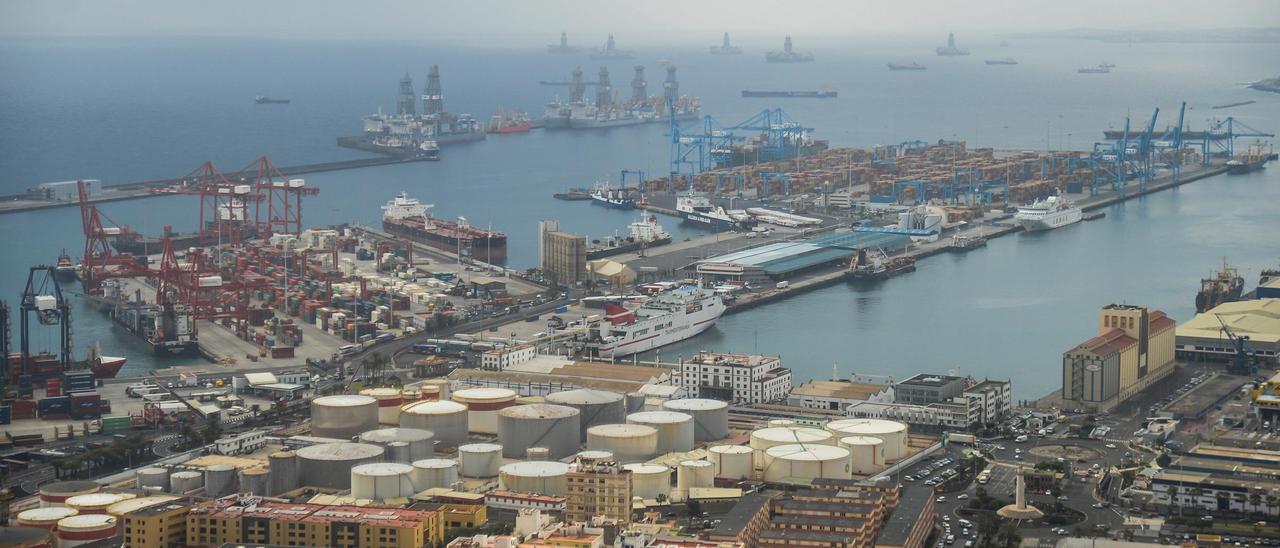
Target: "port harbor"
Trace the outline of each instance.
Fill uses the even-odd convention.
[[[166,548],[173,546],[720,548],[1098,548],[1280,546],[1280,265],[1272,255],[1279,230],[1274,103],[1256,99],[1276,86],[1232,84],[1272,60],[1258,44],[1216,41],[1254,31],[1189,31],[1186,44],[1157,31],[1075,34],[1025,22],[1026,32],[979,35],[973,15],[955,14],[957,32],[885,15],[885,29],[928,33],[924,39],[837,40],[803,17],[775,10],[772,32],[754,32],[734,9],[700,28],[695,50],[642,28],[653,18],[638,12],[620,28],[579,35],[498,9],[479,26],[446,6],[405,6],[361,40],[365,11],[335,6],[351,38],[244,40],[214,17],[200,23],[238,40],[193,41],[168,11],[113,7],[112,14],[177,28],[163,43],[11,37],[0,44],[17,80],[0,83],[20,127],[38,110],[51,127],[0,139],[18,175],[0,179],[0,228],[5,230],[0,318],[0,546]],[[68,7],[66,29],[38,21],[60,11],[36,5],[13,10],[22,26],[101,33],[102,7]],[[83,103],[59,95],[65,69],[93,62],[103,95]],[[116,184],[169,168],[198,152],[203,162],[181,176]],[[55,132],[65,132],[66,166],[40,165]],[[1051,18],[1045,8],[1000,5],[1010,20]],[[391,31],[410,22],[416,37],[442,30],[449,40],[399,41]],[[1158,9],[1142,2],[1112,8],[1125,21]],[[187,93],[180,114],[150,91]],[[1084,12],[1078,28],[1114,23]],[[852,21],[855,10],[835,5],[828,15]],[[565,6],[546,6],[551,16],[572,20]],[[314,15],[321,36],[334,14]],[[232,170],[224,158],[258,157]],[[98,134],[105,155],[80,138]],[[134,147],[154,156],[137,166]]]

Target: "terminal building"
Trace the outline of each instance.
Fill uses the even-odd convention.
[[[1107,411],[1172,372],[1175,354],[1175,321],[1160,310],[1149,311],[1145,307],[1113,304],[1105,307],[1099,312],[1098,335],[1063,353],[1062,364],[1062,398],[1066,405],[1099,411]]]
[[[1232,342],[1223,329],[1224,323],[1234,337],[1247,337],[1243,347],[1259,366],[1280,364],[1280,298],[1265,298],[1224,303],[1178,326],[1176,330],[1177,357],[1190,361],[1233,361],[1236,352]]]

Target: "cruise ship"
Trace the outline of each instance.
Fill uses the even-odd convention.
[[[1027,231],[1040,231],[1058,228],[1076,223],[1082,220],[1082,210],[1074,204],[1060,196],[1051,196],[1042,200],[1038,200],[1031,205],[1019,207],[1015,218],[1023,227]]]
[[[637,309],[630,309],[619,304],[605,303],[605,318],[588,325],[588,344],[597,356],[616,359],[647,351],[694,337],[712,326],[725,310],[724,302],[714,292],[693,286],[685,286],[655,295],[646,300]]]
[[[387,232],[451,253],[469,256],[488,264],[503,264],[507,259],[507,237],[504,233],[472,227],[461,217],[456,221],[449,221],[433,218],[428,212],[432,205],[422,203],[402,192],[383,206],[383,229]]]

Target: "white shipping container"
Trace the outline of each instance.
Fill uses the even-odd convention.
[[[212,276],[202,276],[198,278],[198,287],[219,287],[223,285],[223,281],[221,275],[214,275]]]
[[[38,311],[53,310],[57,305],[57,301],[56,297],[49,295],[37,295],[34,299],[34,303]]]

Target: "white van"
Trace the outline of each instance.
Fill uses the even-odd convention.
[[[1013,440],[1017,443],[1023,443],[1027,441],[1028,440],[1028,436],[1024,434],[1017,437]]]

